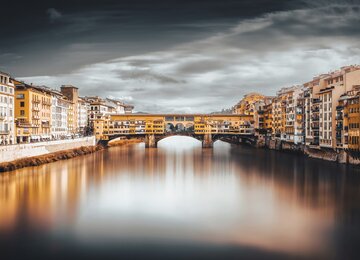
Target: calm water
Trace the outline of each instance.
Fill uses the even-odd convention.
[[[273,151],[258,150],[242,146],[234,146],[217,141],[213,150],[203,149],[198,141],[184,137],[173,137],[160,141],[158,149],[145,149],[143,144],[113,148],[83,157],[20,170],[0,175],[0,260],[22,256],[27,258],[55,256],[60,257],[113,257],[164,258],[168,259],[201,257],[206,258],[317,258],[359,259],[360,231],[360,169]]]

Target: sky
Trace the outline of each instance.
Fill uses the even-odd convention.
[[[64,84],[77,86],[82,96],[96,95],[120,99],[135,106],[136,111],[170,113],[174,112],[189,113],[206,113],[232,107],[245,93],[258,92],[268,95],[274,95],[278,89],[309,81],[314,76],[334,70],[342,66],[360,63],[360,0],[245,0],[241,1],[231,0],[151,0],[112,0],[96,1],[92,0],[54,1],[9,1],[5,0],[1,7],[2,39],[0,43],[0,70],[26,82],[56,88]]]

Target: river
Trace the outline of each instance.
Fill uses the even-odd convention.
[[[114,147],[92,154],[72,159],[0,174],[0,259],[22,256],[44,258],[49,256],[87,258],[95,257],[158,258],[170,259],[181,258],[210,258],[214,259],[265,258],[344,259],[359,258],[360,232],[360,168],[312,159],[299,155],[216,142],[213,149],[202,149],[199,141],[186,137],[172,137],[160,141],[157,149],[145,149],[143,143],[121,147]]]

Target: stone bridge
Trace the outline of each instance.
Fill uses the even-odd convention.
[[[214,141],[221,139],[227,141],[244,139],[251,140],[254,138],[252,123],[252,116],[248,115],[235,115],[231,114],[227,115],[217,114],[122,114],[120,115],[109,115],[104,118],[95,120],[94,125],[95,135],[99,143],[106,146],[108,142],[116,138],[144,138],[146,148],[152,148],[157,147],[157,142],[164,138],[175,135],[184,135],[193,137],[201,141],[204,148],[211,148]]]

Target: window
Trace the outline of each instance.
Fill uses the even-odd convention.
[[[24,99],[24,94],[17,94],[16,98],[17,96],[17,99]]]
[[[24,110],[20,110],[20,116],[25,116],[25,111]]]
[[[23,101],[21,102],[20,103],[20,107],[25,107],[25,102]]]

